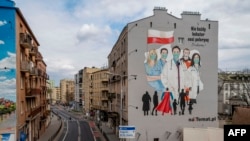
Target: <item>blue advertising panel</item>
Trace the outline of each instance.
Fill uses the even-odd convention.
[[[15,112],[16,108],[16,56],[15,23],[15,10],[12,6],[10,2],[11,1],[1,1],[0,6],[0,51],[0,105],[0,133],[2,137],[2,140],[9,140],[10,134],[15,132],[16,122],[16,116]]]

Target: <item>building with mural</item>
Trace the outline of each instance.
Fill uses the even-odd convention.
[[[10,0],[2,0],[0,3],[0,46],[1,50],[0,55],[0,78],[1,88],[0,97],[3,102],[0,103],[5,105],[5,111],[9,109],[7,118],[0,122],[0,128],[3,141],[4,140],[37,140],[39,137],[45,130],[49,122],[50,118],[48,118],[49,112],[48,107],[46,82],[49,78],[46,72],[47,65],[43,60],[42,54],[39,51],[39,43],[24,17],[20,9],[16,7],[14,2]],[[4,111],[0,111],[2,116]],[[14,108],[14,112],[10,110]]]
[[[183,129],[196,128],[218,127],[217,113],[218,93],[218,72],[218,21],[209,20],[209,19],[202,20],[200,12],[195,12],[185,11],[181,13],[181,18],[172,15],[163,7],[155,7],[153,11],[153,15],[136,21],[130,22],[125,26],[108,56],[109,66],[109,73],[112,74],[109,81],[115,95],[113,111],[117,116],[109,115],[109,120],[118,135],[120,125],[131,126],[135,126],[135,138],[140,141],[151,140],[157,141],[162,140],[167,140],[176,141],[185,136],[184,131],[191,131]]]

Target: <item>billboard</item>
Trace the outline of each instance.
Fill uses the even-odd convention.
[[[15,112],[16,108],[16,55],[15,34],[15,9],[1,8],[0,9],[0,43],[0,91],[0,133],[2,136],[2,140],[4,135],[13,135],[10,133],[15,133],[16,121],[16,116]],[[7,140],[7,138],[4,139]]]

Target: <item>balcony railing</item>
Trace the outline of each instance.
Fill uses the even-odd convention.
[[[29,72],[30,70],[30,65],[28,61],[21,61],[21,71],[25,72]]]
[[[32,55],[36,55],[36,54],[38,51],[37,47],[35,47],[33,46],[30,50],[29,54],[30,53]]]
[[[108,97],[104,96],[102,96],[101,99],[103,101],[108,101]]]
[[[107,87],[103,87],[99,89],[103,92],[108,91],[109,91],[109,88]]]
[[[41,91],[41,89],[39,88],[29,88],[26,93],[26,96],[30,97],[31,96],[35,96],[40,95]]]
[[[110,80],[107,78],[103,78],[100,80],[104,83],[106,83]]]
[[[30,35],[26,33],[20,33],[20,45],[25,48],[31,48],[31,43],[32,39]]]
[[[38,69],[35,67],[34,67],[30,69],[30,75],[37,76],[38,76]]]
[[[36,55],[36,60],[38,61],[42,61],[43,59],[42,55],[38,52]]]
[[[39,107],[41,106],[37,107],[31,110],[31,111],[28,117],[32,118],[33,117],[37,115],[37,114],[41,112],[41,107]]]

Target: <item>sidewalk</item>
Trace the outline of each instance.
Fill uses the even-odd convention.
[[[112,129],[107,126],[106,123],[102,123],[102,126],[101,124],[100,129],[102,133],[106,139],[108,141],[119,141],[119,137],[116,135],[115,134]]]
[[[61,129],[62,123],[61,119],[58,119],[58,117],[56,115],[52,114],[53,115],[50,123],[43,134],[42,134],[38,140],[39,141],[53,141],[53,140],[56,136],[60,129]]]

